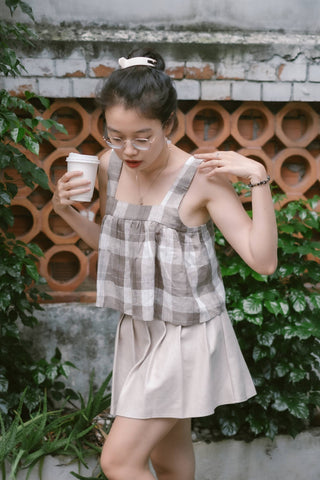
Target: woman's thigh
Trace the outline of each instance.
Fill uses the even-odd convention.
[[[169,418],[141,419],[136,419],[117,416],[114,421],[112,427],[102,450],[101,461],[102,466],[111,467],[123,466],[142,467],[147,465],[151,453],[159,442],[168,435],[178,421],[177,419]]]
[[[157,474],[158,480],[166,479],[183,480],[194,480],[195,468],[195,464],[194,453],[191,435],[191,419],[180,419],[168,433],[167,435],[158,442],[151,453],[151,460],[154,468]]]

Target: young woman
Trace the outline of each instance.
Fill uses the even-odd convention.
[[[53,199],[55,211],[94,249],[99,249],[97,292],[97,306],[109,306],[122,312],[117,331],[114,363],[111,412],[116,417],[103,449],[101,460],[102,469],[109,480],[150,480],[154,478],[149,468],[150,459],[159,480],[194,480],[194,460],[190,428],[190,418],[210,415],[218,405],[244,401],[255,394],[255,389],[240,350],[225,307],[224,290],[215,254],[213,223],[221,230],[227,240],[250,267],[262,274],[270,274],[275,270],[277,262],[277,237],[274,210],[268,183],[269,178],[262,164],[231,151],[222,151],[193,157],[170,143],[168,139],[176,124],[177,97],[171,80],[164,72],[163,58],[154,51],[140,49],[119,60],[120,68],[109,77],[100,94],[99,101],[105,113],[106,126],[105,139],[110,148],[101,158],[99,172],[100,209],[103,220],[101,227],[80,215],[72,206],[71,196],[88,190],[88,183],[79,172],[67,173],[59,180]],[[249,218],[227,177],[228,173],[251,182],[253,217]]]

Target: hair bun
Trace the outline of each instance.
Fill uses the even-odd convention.
[[[151,48],[145,47],[137,47],[130,51],[130,52],[127,57],[129,60],[129,58],[138,57],[145,57],[150,58],[155,60],[154,68],[158,70],[164,71],[165,69],[165,63],[163,57],[156,51]]]

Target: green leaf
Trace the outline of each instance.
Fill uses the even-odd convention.
[[[20,128],[15,128],[11,129],[10,134],[11,137],[15,143],[19,143],[22,140],[26,133],[26,131],[24,128],[18,127]]]
[[[13,251],[14,255],[15,255],[20,259],[18,260],[23,260],[26,256],[26,251],[24,247],[16,244],[15,246],[14,244]],[[19,266],[19,273],[21,269]],[[15,268],[18,265],[14,265]]]
[[[27,272],[33,280],[37,281],[39,277],[39,272],[38,274],[37,266],[36,265],[32,263],[28,263],[26,266],[26,270]]]
[[[5,375],[0,374],[0,393],[2,394],[8,391],[8,388],[9,384],[8,380]]]
[[[293,290],[289,293],[289,297],[292,303],[293,309],[297,312],[302,312],[305,310],[307,303],[306,305],[306,300],[305,295],[303,291],[297,290]]]
[[[58,367],[55,365],[49,365],[49,366],[46,371],[46,377],[52,381],[56,379],[54,378],[57,378],[58,374]]]
[[[33,243],[32,243],[27,244],[27,245],[31,252],[38,257],[43,257],[43,252],[41,248],[37,245]]]
[[[261,360],[267,357],[268,355],[268,350],[258,345],[256,345],[253,349],[253,351],[252,356],[255,361],[256,362]]]
[[[6,131],[8,126],[8,124],[5,120],[5,119],[0,117],[0,136],[2,137]]]
[[[58,349],[60,348],[56,348],[55,351],[54,355],[51,359],[51,362],[56,363],[60,362],[62,358],[62,355],[60,350]]]
[[[69,365],[68,367],[65,363],[64,365],[60,367],[59,372],[61,376],[62,374],[65,378],[69,378],[68,377],[70,373],[70,370]]]
[[[269,420],[265,429],[265,435],[272,440],[274,439],[278,432],[279,431],[278,424],[274,419],[270,419],[272,420]]]
[[[266,346],[270,347],[272,344],[274,340],[275,336],[271,332],[265,331],[267,332],[259,333],[257,334],[257,338],[260,345]]]
[[[252,277],[256,280],[260,282],[263,282],[268,283],[268,280],[269,276],[267,275],[263,275],[258,273],[254,271],[252,271]]]
[[[289,339],[294,337],[298,337],[301,341],[309,338],[313,336],[319,337],[320,333],[320,327],[319,322],[311,319],[306,318],[303,322],[296,322],[296,324],[290,325],[284,325],[283,330],[285,339]]]
[[[262,298],[261,294],[255,294],[255,293],[250,295],[245,299],[243,300],[242,304],[244,312],[250,315],[256,315],[262,312],[262,301],[261,303]]]
[[[286,401],[281,397],[279,396],[280,397],[276,399],[272,406],[274,409],[280,412],[282,412],[288,409],[288,405]]]
[[[320,391],[312,391],[310,392],[309,393],[309,399],[310,403],[315,404],[313,405],[319,406],[320,404]]]
[[[312,293],[309,298],[311,303],[316,309],[320,309],[320,293]]]
[[[278,363],[275,368],[275,371],[278,377],[284,377],[290,370],[289,364],[285,363]]]
[[[11,201],[11,197],[5,192],[0,192],[0,205],[10,205]]]
[[[231,320],[236,323],[241,321],[244,320],[245,316],[244,317],[244,312],[238,308],[236,308],[231,310],[230,309],[229,313]]]
[[[288,303],[282,300],[265,300],[264,304],[268,311],[273,314],[277,316],[280,314],[283,315],[287,315],[288,311],[289,311],[289,307]]]
[[[5,415],[7,415],[8,414],[9,406],[8,402],[1,398],[0,399],[0,414]]]
[[[295,395],[279,395],[278,397],[272,405],[274,409],[281,412],[287,410],[294,416],[301,419],[307,419],[309,416],[309,410],[307,406],[307,402],[308,400],[306,396],[297,394]]]
[[[294,416],[301,419],[308,419],[309,415],[309,410],[307,404],[301,401],[297,401],[293,400],[289,402],[289,412]]]
[[[31,137],[26,135],[24,138],[24,144],[27,149],[31,152],[37,155],[39,155],[39,143],[31,138]]]
[[[246,321],[253,324],[257,326],[262,326],[264,319],[262,315],[254,315],[256,316],[252,316],[246,317]]]
[[[228,437],[235,436],[238,431],[239,428],[236,421],[235,420],[223,419],[222,420],[220,423],[220,426],[222,434]]]
[[[282,278],[282,279],[292,274],[293,270],[293,265],[289,264],[287,265],[283,264],[279,266],[277,270],[278,273],[280,278]]]
[[[269,406],[273,398],[273,395],[271,391],[268,391],[259,393],[255,398],[256,402],[260,405],[266,410]]]
[[[303,370],[297,368],[293,370],[292,370],[289,375],[289,379],[292,383],[296,383],[302,380],[307,376],[307,372]]]
[[[259,418],[257,415],[251,414],[253,415],[248,415],[248,417],[246,419],[248,422],[250,426],[252,432],[256,435],[258,435],[264,432],[265,424],[266,420],[263,416],[263,418]]]
[[[0,167],[1,169],[5,169],[6,167],[10,165],[11,158],[10,155],[8,155],[6,150],[2,148],[1,147],[0,154]]]
[[[3,291],[1,292],[0,301],[0,311],[2,310],[4,313],[10,305],[11,303],[11,295],[7,292]]]
[[[36,98],[38,98],[43,106],[44,106],[46,110],[47,109],[50,107],[50,101],[46,98],[42,96],[38,96],[37,94]]]
[[[21,1],[20,0],[19,5],[22,11],[26,14],[34,21],[35,21],[33,14],[32,9],[28,4],[23,1]]]
[[[46,379],[46,377],[44,373],[40,371],[36,371],[33,376],[34,379],[37,385],[41,385]]]

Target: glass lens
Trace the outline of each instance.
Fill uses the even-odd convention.
[[[110,148],[116,149],[120,149],[124,146],[120,144],[121,145],[117,145],[111,142],[108,138],[104,138],[105,141]]]
[[[132,145],[135,146],[133,147],[139,150],[148,150],[150,147],[150,143],[149,139],[143,138],[137,138],[132,141]]]
[[[138,150],[142,150],[145,151],[149,149],[152,142],[148,139],[144,138],[138,138],[131,140],[122,140],[121,138],[117,137],[111,137],[105,136],[103,137],[108,146],[115,149],[121,149],[125,147],[126,143],[126,142],[130,142],[133,147]]]

